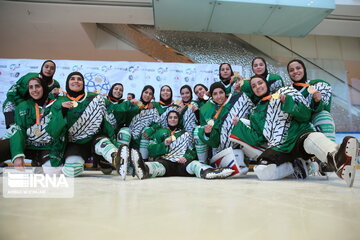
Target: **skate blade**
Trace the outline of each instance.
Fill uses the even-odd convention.
[[[144,177],[143,172],[140,170],[139,172],[140,167],[139,166],[138,161],[140,157],[137,151],[132,149],[131,152],[131,161],[135,170],[135,174],[138,178],[138,179],[142,180]]]
[[[342,171],[342,177],[345,181],[348,187],[352,187],[354,182],[355,176],[356,171],[355,168],[349,165],[347,166],[345,166]]]
[[[121,180],[125,181],[126,180],[127,170],[129,155],[129,148],[127,147],[122,147],[120,150],[120,162],[121,164],[119,169],[119,173],[121,177]]]
[[[356,171],[356,163],[358,155],[359,144],[357,140],[358,139],[352,138],[348,141],[345,152],[346,156],[349,161],[349,164],[343,167],[343,169],[341,173],[341,177],[344,179],[348,187],[352,187],[354,182]]]

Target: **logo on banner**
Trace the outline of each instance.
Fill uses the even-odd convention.
[[[185,71],[186,74],[189,75],[193,75],[195,73],[195,69],[187,68]]]
[[[111,87],[109,82],[104,75],[97,73],[86,73],[84,76],[86,84],[87,90],[89,92],[93,92],[101,90],[99,91],[106,94],[107,94]]]
[[[75,65],[72,67],[72,71],[75,72],[79,72],[83,69],[82,65]]]
[[[140,67],[138,66],[130,66],[128,69],[128,70],[130,73],[134,73],[138,71],[139,71]],[[129,80],[131,81],[135,79],[134,75],[130,74],[128,77]]]
[[[101,68],[101,71],[105,72],[105,73],[112,69],[112,68],[111,64],[110,66],[103,65]]]
[[[18,72],[14,73],[10,73],[10,77],[17,78],[19,77],[20,73]],[[12,81],[11,84],[13,84]]]
[[[129,72],[134,73],[137,71],[139,71],[139,66],[130,66],[128,70]]]
[[[10,68],[11,71],[15,71],[16,69],[20,68],[20,64],[11,64],[9,68]]]
[[[161,68],[158,68],[157,72],[160,74],[165,74],[163,73],[167,72],[167,68],[159,67]]]

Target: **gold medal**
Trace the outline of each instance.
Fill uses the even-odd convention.
[[[102,91],[97,89],[93,91],[95,92],[94,93],[100,94],[101,92]]]
[[[177,138],[173,135],[171,135],[171,139],[173,143],[176,139]]]
[[[140,109],[143,105],[144,104],[140,101],[139,102],[138,100],[137,105]]]
[[[73,108],[75,108],[79,105],[78,104],[76,101],[72,101]]]
[[[176,105],[180,106],[181,102],[180,100],[176,100],[175,103]]]
[[[307,90],[309,92],[307,93],[313,94],[317,91],[314,86],[309,86]]]
[[[239,80],[241,82],[239,83],[240,85],[241,88],[244,84],[244,80],[243,79]]]
[[[214,126],[214,121],[215,120],[211,119],[207,122],[207,125],[212,126]]]
[[[274,93],[276,94],[272,94],[272,99],[279,99],[280,98],[280,94]]]
[[[188,107],[188,109],[192,110],[193,109],[193,105],[191,104],[187,105]]]
[[[36,127],[35,129],[34,127],[33,134],[38,137],[39,136],[41,135],[41,131],[39,127]]]
[[[234,76],[236,79],[239,75],[239,72],[234,72]]]

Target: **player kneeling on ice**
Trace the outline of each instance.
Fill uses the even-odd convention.
[[[131,150],[130,159],[135,169],[135,173],[138,178],[141,179],[152,177],[169,176],[194,176],[207,179],[214,179],[225,178],[231,175],[234,170],[227,168],[213,168],[194,159],[196,155],[193,149],[191,135],[183,130],[179,128],[179,113],[175,111],[170,111],[167,116],[168,128],[160,128],[154,133],[149,145],[149,156],[154,158],[156,161],[146,162],[143,161],[139,152],[134,149]]]
[[[328,165],[334,169],[337,175],[345,181],[350,188],[353,184],[355,176],[355,167],[358,154],[359,144],[356,138],[352,137],[345,137],[341,145],[339,146],[327,138],[323,133],[315,132],[310,123],[311,111],[302,95],[292,87],[280,88],[276,94],[269,94],[269,89],[266,81],[260,76],[253,76],[250,81],[252,92],[261,99],[257,104],[250,116],[250,127],[246,126],[243,122],[239,121],[234,128],[230,137],[231,141],[237,142],[241,145],[250,145],[257,147],[265,143],[269,146],[265,151],[258,156],[259,165],[254,168],[254,171],[261,180],[271,180],[280,179],[293,173],[294,169],[290,162],[294,162],[298,158],[308,159],[314,155],[323,162],[320,166]]]

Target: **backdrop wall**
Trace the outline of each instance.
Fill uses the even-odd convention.
[[[173,90],[173,100],[181,99],[179,91],[182,85],[189,84],[192,88],[196,83],[201,83],[209,87],[214,81],[219,81],[218,72],[219,65],[215,64],[174,63],[135,62],[105,61],[60,60],[53,60],[56,64],[56,70],[54,78],[59,81],[62,88],[65,89],[65,82],[68,74],[74,71],[79,71],[84,75],[86,88],[87,91],[91,91],[100,90],[102,94],[107,94],[112,84],[119,82],[124,85],[124,98],[126,98],[126,94],[130,92],[135,93],[137,100],[140,96],[143,86],[148,85],[152,85],[155,89],[155,100],[159,101],[159,92],[162,85],[169,85]],[[9,88],[22,76],[30,72],[35,72],[39,73],[42,63],[46,60],[32,59],[0,59],[0,102],[1,106],[6,98],[6,94]],[[0,137],[3,136],[5,130],[4,115],[0,113]],[[242,67],[233,65],[233,70],[242,74]]]

